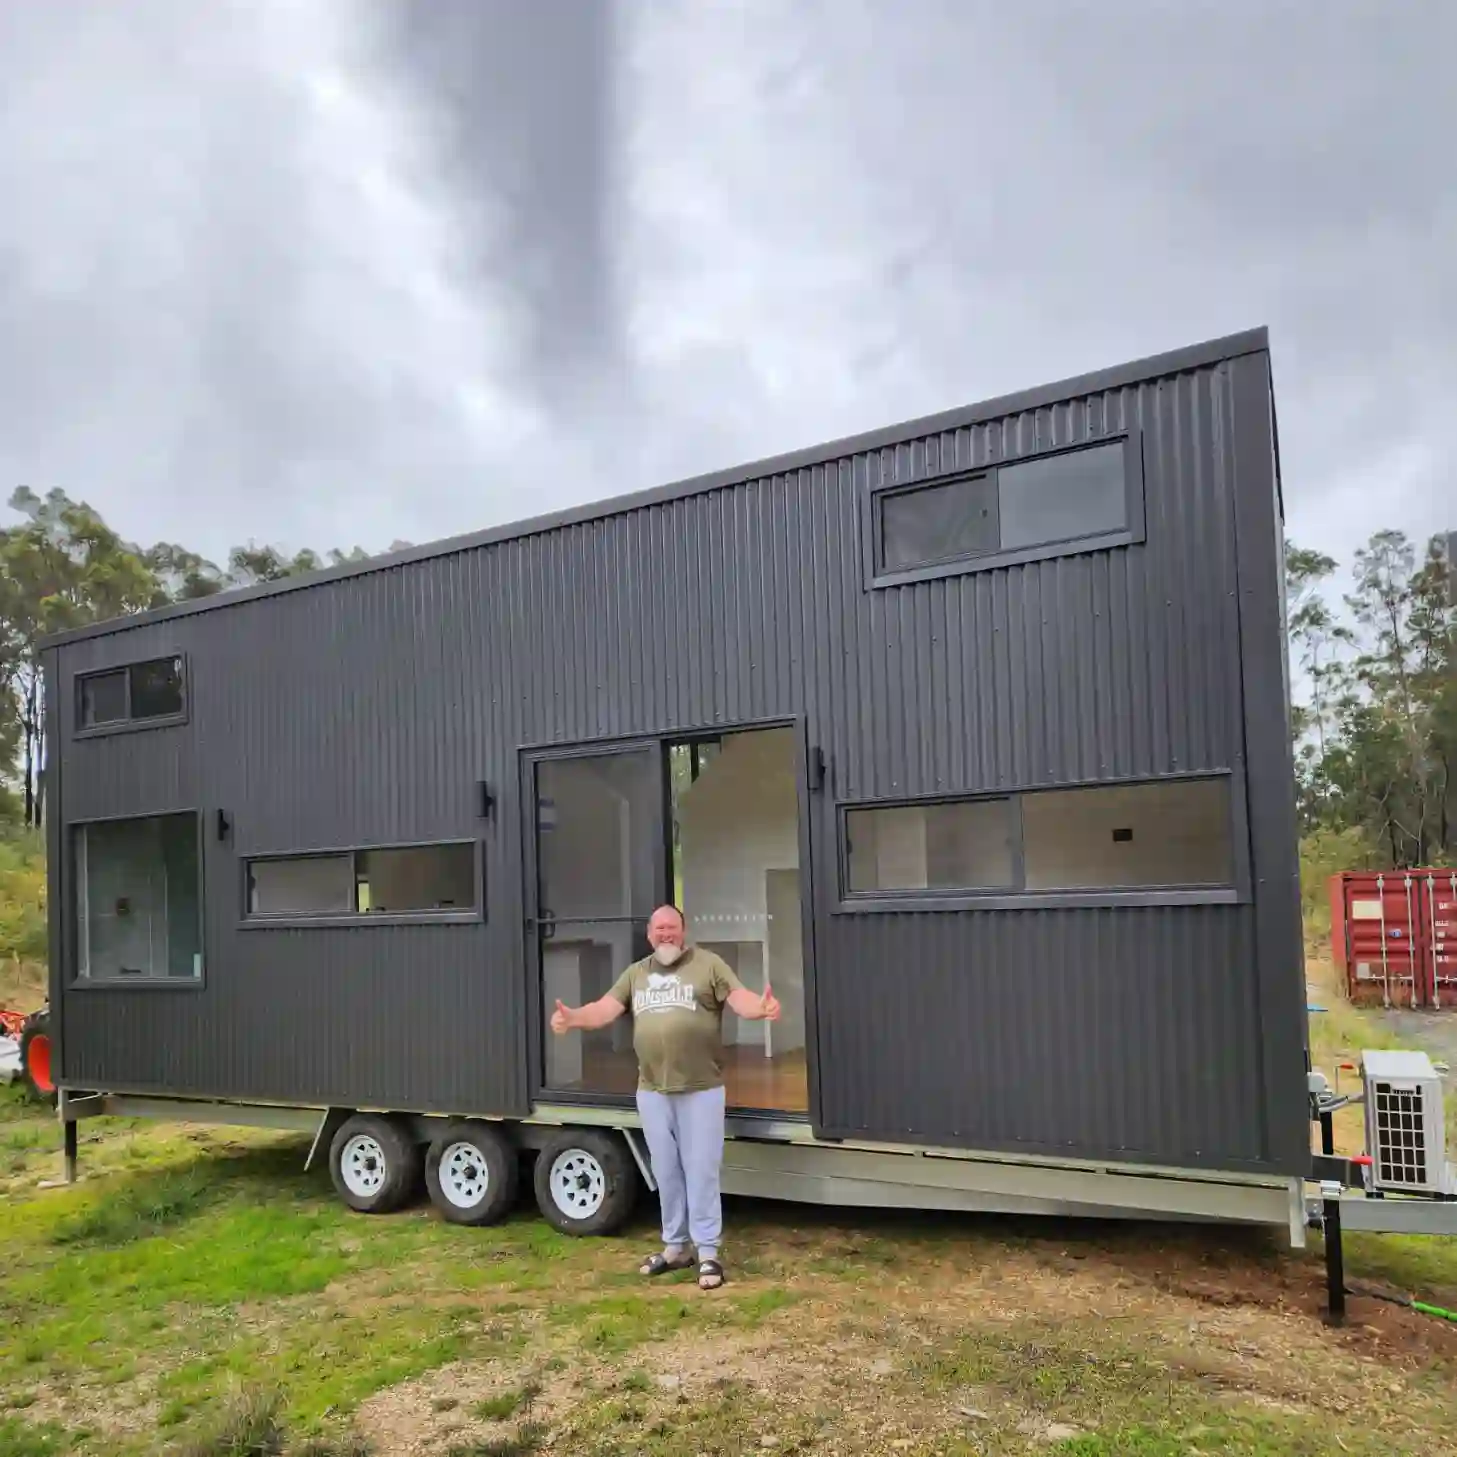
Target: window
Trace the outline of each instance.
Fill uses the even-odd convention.
[[[79,698],[78,711],[79,725],[83,730],[179,719],[184,711],[183,666],[180,656],[150,660],[84,676],[78,680]]]
[[[902,569],[937,561],[994,552],[999,548],[995,478],[984,475],[884,496],[881,505],[882,559],[888,569]]]
[[[1228,784],[1222,778],[1041,792],[1021,797],[1026,888],[1030,890],[1131,889],[1154,887],[1229,885],[1233,879]]]
[[[871,495],[872,581],[884,582],[1028,560],[1069,551],[1124,544],[1142,538],[1141,474],[1137,439],[1121,438],[999,464],[948,480],[878,490]]]
[[[470,843],[449,843],[258,858],[247,863],[247,915],[254,919],[333,917],[408,916],[474,912],[478,906],[475,846]]]
[[[1236,882],[1229,782],[1225,776],[1031,791],[1007,797],[853,807],[844,811],[844,879],[848,898],[960,893],[974,895],[1230,889]]]
[[[1001,799],[850,810],[846,816],[848,885],[851,893],[972,888],[1010,888],[1015,885],[1012,801]]]
[[[197,981],[202,975],[199,827],[197,814],[181,814],[94,823],[78,826],[73,840],[76,866],[77,974],[82,981]]]
[[[1082,538],[1127,529],[1128,511],[1123,442],[1118,442],[1000,467],[996,475],[1001,548],[1010,549]]]

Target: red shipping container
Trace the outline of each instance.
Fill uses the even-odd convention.
[[[1457,871],[1425,868],[1406,871],[1356,871],[1337,874],[1330,881],[1332,956],[1337,967],[1344,973],[1349,997],[1354,1004],[1457,1011]]]

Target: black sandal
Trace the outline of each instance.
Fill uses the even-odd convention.
[[[698,1278],[699,1288],[706,1291],[713,1290],[721,1287],[724,1282],[724,1272],[720,1263],[715,1259],[705,1259],[698,1264]]]
[[[639,1267],[639,1275],[652,1278],[665,1273],[686,1269],[692,1264],[691,1259],[681,1258],[672,1262],[659,1250],[646,1259]]]

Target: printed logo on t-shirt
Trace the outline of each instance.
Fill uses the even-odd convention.
[[[649,971],[646,978],[646,986],[635,991],[633,998],[633,1015],[637,1016],[646,1013],[676,1010],[697,1010],[699,1004],[696,991],[691,983],[684,983],[678,974]]]

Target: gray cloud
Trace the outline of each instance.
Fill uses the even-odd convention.
[[[580,0],[485,0],[445,0],[426,6],[395,0],[380,49],[383,61],[404,76],[436,142],[447,213],[459,221],[470,242],[467,270],[454,281],[466,292],[507,286],[526,317],[521,375],[565,406],[578,389],[588,390],[617,364],[621,332],[613,245],[621,180],[615,171],[618,115],[615,103],[614,7]]]
[[[1291,532],[1344,558],[1377,526],[1396,523],[1418,536],[1457,523],[1456,449],[1446,428],[1457,365],[1457,181],[1449,154],[1457,113],[1445,67],[1457,40],[1457,12],[1447,3],[1258,3],[991,4],[991,0],[759,0],[709,7],[695,0],[377,3],[91,4],[0,12],[0,196],[22,200],[0,216],[0,479],[86,495],[135,537],[185,539],[216,553],[249,535],[295,545],[425,539],[712,468],[1263,322],[1273,331]]]

